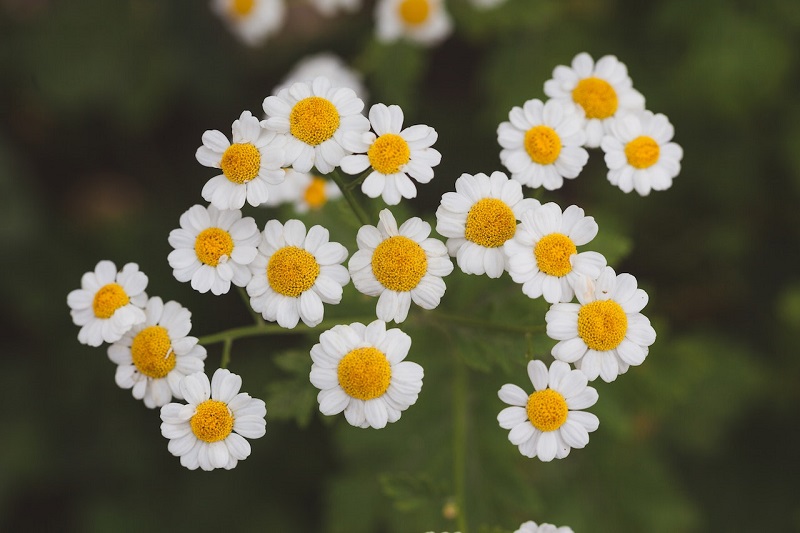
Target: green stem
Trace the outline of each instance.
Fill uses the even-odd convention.
[[[229,338],[224,340],[222,355],[220,364],[220,368],[227,368],[231,358],[231,351],[233,340]]]
[[[227,343],[241,338],[276,335],[288,335],[301,334],[314,331],[329,329],[338,324],[348,324],[354,322],[368,323],[374,320],[374,317],[356,317],[352,318],[333,318],[328,320],[324,320],[318,325],[313,327],[309,327],[301,323],[295,329],[287,329],[273,323],[265,323],[239,327],[208,335],[199,338],[198,343],[202,345],[208,345],[222,342]]]
[[[349,188],[342,175],[336,168],[329,175],[338,186],[349,205],[360,222],[364,225],[370,224],[370,218],[359,202],[358,199],[351,188]]]
[[[250,313],[256,325],[265,325],[265,322],[262,316],[254,310],[250,304],[249,297],[243,287],[237,287],[238,292],[244,302],[246,307]]]
[[[467,439],[468,435],[467,424],[468,411],[467,406],[468,378],[467,367],[456,353],[454,368],[453,397],[453,473],[458,529],[460,533],[468,533],[467,507],[466,498]]]
[[[346,189],[353,190],[358,186],[365,180],[372,170],[370,167],[369,169],[360,175],[359,177],[345,185]]]

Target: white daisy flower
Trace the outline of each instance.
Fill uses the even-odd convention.
[[[520,526],[514,533],[574,533],[572,529],[566,526],[558,527],[554,525],[546,523],[543,523],[539,525],[533,521],[527,521]]]
[[[222,173],[209,180],[202,189],[202,197],[219,209],[240,209],[246,202],[253,206],[257,206],[268,200],[268,184],[279,184],[284,178],[283,167],[285,154],[283,148],[286,141],[283,136],[264,130],[257,119],[247,110],[232,125],[233,141],[232,145],[223,133],[217,130],[207,130],[202,137],[203,144],[196,152],[196,159],[204,166],[221,169]]]
[[[240,210],[219,210],[212,205],[207,208],[196,204],[180,216],[180,228],[170,231],[168,242],[174,249],[168,256],[168,261],[173,270],[173,274],[179,282],[191,282],[191,287],[201,293],[211,292],[216,295],[227,293],[232,283],[242,288],[251,280],[251,273],[248,267],[255,257],[261,236],[254,219],[250,217],[243,218]]]
[[[145,318],[143,308],[147,301],[145,290],[148,282],[147,276],[140,271],[137,263],[127,263],[118,273],[114,263],[105,259],[97,264],[94,271],[85,273],[81,279],[81,289],[72,290],[66,298],[74,324],[81,326],[77,337],[80,343],[96,347],[104,342],[112,343],[117,341],[136,324],[143,322]]]
[[[481,9],[488,9],[496,7],[504,3],[507,0],[470,0],[470,3],[475,7]]]
[[[607,263],[603,255],[592,251],[577,253],[577,246],[585,245],[597,235],[598,226],[593,217],[584,216],[584,210],[574,205],[569,206],[563,213],[558,205],[551,202],[525,212],[513,238],[505,242],[504,249],[508,258],[508,271],[514,281],[521,284],[523,292],[531,298],[543,297],[548,303],[567,302],[572,301],[574,285],[581,275],[597,278]]]
[[[342,298],[343,286],[349,282],[348,270],[341,264],[347,257],[347,251],[341,244],[329,241],[329,231],[321,226],[313,226],[306,235],[306,226],[300,220],[288,220],[285,225],[276,220],[269,220],[263,232],[263,238],[258,250],[258,255],[250,265],[253,276],[246,288],[253,309],[269,321],[277,321],[281,327],[293,329],[301,319],[309,328],[318,325],[323,319],[323,303],[338,304]]]
[[[170,402],[173,397],[183,399],[179,383],[186,375],[203,371],[206,349],[197,343],[199,339],[187,335],[191,328],[191,313],[175,301],[163,303],[160,297],[151,297],[144,308],[146,321],[136,325],[118,341],[108,347],[108,358],[118,366],[114,380],[121,389],[132,389],[133,397],[144,402],[147,408],[160,407]]]
[[[527,371],[535,390],[530,396],[518,385],[504,384],[498,392],[499,399],[512,406],[502,410],[497,417],[500,427],[510,430],[509,441],[518,446],[521,454],[529,458],[538,457],[541,461],[548,462],[555,458],[561,459],[567,456],[572,448],[583,448],[589,442],[589,433],[598,429],[599,421],[596,415],[581,410],[594,405],[598,398],[597,390],[587,385],[588,381],[586,375],[561,361],[554,361],[548,369],[542,361],[535,360],[528,363]]]
[[[502,122],[497,130],[499,144],[503,148],[500,153],[501,162],[511,173],[511,177],[524,185],[535,188],[543,186],[548,190],[556,190],[562,186],[564,178],[571,179],[578,176],[588,160],[588,152],[582,147],[586,138],[583,128],[583,118],[574,104],[556,100],[548,100],[545,104],[537,99],[527,100],[522,108],[514,106],[509,114],[509,122]]]
[[[225,369],[216,369],[210,384],[208,377],[202,372],[194,373],[184,378],[180,384],[181,394],[188,404],[170,403],[162,407],[160,412],[162,435],[169,440],[168,449],[171,454],[180,458],[181,465],[191,470],[199,468],[208,471],[218,468],[231,469],[251,454],[251,447],[247,439],[261,438],[265,433],[266,409],[264,401],[250,397],[247,393],[239,393],[242,382],[241,377]]]
[[[369,111],[369,120],[375,133],[369,132],[358,138],[350,138],[354,154],[346,156],[342,159],[340,164],[343,171],[352,175],[359,174],[367,169],[373,169],[361,185],[362,192],[372,199],[381,196],[388,205],[397,205],[402,198],[414,198],[417,194],[416,187],[410,177],[420,183],[427,183],[435,176],[432,168],[441,162],[441,154],[431,146],[436,142],[438,135],[434,128],[423,125],[415,125],[402,129],[404,116],[401,108],[395,105],[374,104]]]
[[[286,164],[301,172],[309,172],[313,166],[322,174],[328,174],[339,164],[342,158],[350,153],[342,144],[345,135],[359,136],[369,130],[369,120],[361,114],[364,104],[352,89],[345,87],[334,87],[328,79],[320,76],[309,82],[297,82],[287,89],[283,89],[276,95],[266,97],[262,105],[267,117],[263,123],[266,128],[287,138],[286,151]]]
[[[385,322],[377,320],[368,325],[353,323],[349,325],[337,325],[321,334],[319,343],[313,346],[310,353],[313,362],[310,374],[310,382],[321,391],[317,396],[321,413],[327,416],[335,415],[343,411],[348,422],[355,427],[379,429],[398,420],[402,412],[415,403],[422,386],[423,370],[417,363],[404,361],[411,344],[411,338],[399,329],[387,330]]]
[[[509,179],[503,172],[496,171],[489,177],[481,173],[473,175],[464,174],[455,181],[455,192],[448,192],[444,194],[436,213],[437,222],[436,231],[448,239],[446,243],[450,255],[456,258],[459,269],[468,274],[485,274],[491,278],[499,278],[508,265],[503,247],[504,243],[514,237],[522,212],[540,205],[536,199],[524,199],[520,182]]]
[[[449,36],[452,31],[452,20],[445,8],[443,0],[379,0],[375,10],[377,39],[381,42],[393,42],[403,38],[413,42],[429,46],[437,44]]]
[[[388,209],[380,211],[378,227],[367,225],[361,227],[357,236],[358,250],[349,261],[349,271],[356,289],[369,296],[379,296],[377,307],[377,318],[386,322],[393,320],[398,323],[403,322],[406,318],[412,301],[424,309],[435,309],[447,289],[442,277],[449,275],[454,269],[446,247],[441,241],[430,237],[431,225],[417,217],[409,219],[398,228],[396,220]]]
[[[212,0],[212,8],[215,13],[222,18],[233,33],[248,46],[259,46],[266,38],[280,30],[286,15],[285,0]]]
[[[272,94],[275,95],[284,88],[288,89],[291,85],[297,82],[306,82],[311,83],[315,78],[320,76],[328,78],[332,86],[351,88],[359,98],[366,102],[368,93],[363,83],[363,78],[361,74],[347,65],[340,57],[330,52],[322,52],[302,59],[293,67],[283,80],[274,90]],[[361,0],[333,0],[345,3],[358,4]]]
[[[633,88],[632,80],[628,75],[627,67],[612,55],[603,56],[595,63],[588,53],[580,53],[573,59],[571,67],[560,65],[553,70],[553,77],[544,84],[544,93],[551,98],[577,104],[584,112],[585,117],[586,147],[599,148],[603,135],[608,133],[609,120],[624,112],[644,110],[645,101],[643,96]]]
[[[605,153],[605,160],[609,169],[608,180],[627,194],[635,189],[640,196],[647,196],[651,190],[659,191],[668,189],[672,184],[672,179],[679,174],[684,150],[677,144],[671,141],[675,130],[666,116],[645,110],[640,113],[629,113],[621,116],[612,122],[609,129],[610,135],[603,137],[601,147]]]
[[[558,341],[552,350],[552,356],[561,361],[572,363],[592,380],[599,376],[606,382],[613,382],[618,375],[625,373],[630,366],[640,365],[648,354],[649,348],[655,341],[656,333],[648,318],[640,313],[648,301],[648,296],[642,289],[638,289],[636,279],[630,274],[616,275],[612,267],[606,267],[596,280],[584,277],[575,285],[575,293],[579,303],[559,303],[552,305],[545,317],[547,336]]]
[[[285,203],[291,203],[297,213],[302,214],[320,209],[330,201],[340,199],[343,195],[336,183],[321,176],[310,173],[302,173],[290,168],[286,170],[286,178],[283,183],[270,187],[270,193],[271,201],[265,206],[275,206]]]
[[[344,11],[353,12],[357,10],[361,7],[361,0],[310,0],[312,5],[319,10],[319,12],[326,16],[332,16],[338,11]]]

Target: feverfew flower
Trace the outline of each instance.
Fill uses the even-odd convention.
[[[383,321],[377,320],[368,325],[353,323],[349,325],[337,325],[321,334],[319,343],[313,346],[310,353],[313,362],[310,374],[311,383],[321,390],[317,396],[321,413],[328,416],[343,412],[348,422],[355,427],[380,429],[400,418],[402,412],[415,403],[422,386],[423,370],[420,365],[404,360],[411,345],[411,338],[399,329],[386,330],[386,325]]]
[[[504,3],[507,0],[470,0],[470,3],[475,7],[481,9],[488,9],[496,7]]]
[[[520,526],[514,533],[574,533],[571,528],[566,526],[558,527],[554,525],[546,523],[539,525],[533,521],[527,521]]]
[[[421,183],[427,183],[435,176],[432,168],[441,162],[441,154],[431,146],[436,142],[438,135],[433,128],[423,125],[416,125],[401,129],[404,117],[401,107],[394,105],[374,104],[369,111],[369,120],[375,133],[369,132],[358,138],[349,138],[349,143],[356,154],[345,156],[341,161],[341,167],[344,172],[353,175],[360,173],[371,167],[372,171],[361,185],[362,192],[372,199],[381,196],[388,205],[397,205],[402,198],[414,198],[417,194],[416,188],[410,177]]]
[[[294,328],[300,319],[310,327],[318,325],[323,319],[323,303],[338,304],[342,298],[343,287],[349,280],[347,269],[341,264],[347,257],[347,251],[340,243],[329,242],[329,231],[321,226],[312,226],[307,235],[305,226],[300,220],[288,220],[285,225],[276,220],[269,220],[263,232],[263,239],[258,249],[258,255],[250,265],[253,276],[246,288],[252,308],[263,315],[266,320],[275,321],[283,328]]]
[[[271,202],[263,205],[275,206],[285,203],[291,203],[297,213],[301,214],[320,209],[330,201],[341,198],[342,194],[336,183],[323,177],[310,173],[301,173],[289,168],[286,172],[286,178],[283,183],[270,187]]]
[[[578,370],[572,370],[568,364],[555,360],[548,369],[542,361],[535,360],[528,363],[527,371],[535,390],[530,396],[519,386],[511,384],[503,385],[498,393],[500,399],[511,406],[502,410],[497,417],[501,427],[510,430],[509,441],[518,446],[521,454],[529,458],[538,457],[541,461],[548,462],[555,458],[561,459],[567,456],[572,448],[583,448],[589,442],[589,433],[598,429],[599,421],[595,415],[581,410],[594,405],[598,398],[597,390],[587,385],[587,376]]]
[[[578,176],[588,160],[588,153],[582,146],[585,142],[585,134],[582,127],[583,119],[575,105],[557,100],[549,100],[544,104],[538,99],[526,101],[522,108],[514,106],[509,114],[509,122],[500,123],[497,131],[499,144],[503,148],[500,153],[501,162],[511,173],[511,177],[524,185],[535,188],[543,186],[548,190],[554,190],[562,187],[564,178],[571,179]]]
[[[297,82],[306,82],[311,83],[317,77],[322,76],[328,78],[332,86],[351,88],[359,98],[366,102],[367,92],[362,80],[362,75],[344,63],[340,57],[330,52],[322,52],[302,59],[294,66],[279,85],[274,89],[273,94],[277,94],[281,90],[288,87]],[[333,0],[342,3],[359,4],[361,0]],[[318,0],[322,3],[327,0]]]
[[[173,270],[173,274],[179,282],[191,282],[191,287],[201,293],[211,292],[216,295],[228,293],[231,283],[243,288],[251,280],[251,273],[248,267],[256,255],[261,236],[254,219],[250,217],[243,218],[240,210],[219,210],[212,205],[207,208],[196,204],[180,216],[180,228],[170,231],[168,242],[174,249],[168,256],[168,261]]]
[[[322,174],[328,174],[338,165],[343,157],[351,152],[343,147],[342,142],[345,135],[359,136],[369,130],[369,120],[361,114],[364,104],[352,89],[344,87],[334,87],[326,77],[317,77],[311,82],[297,82],[287,89],[280,90],[277,95],[266,97],[262,105],[267,117],[263,123],[266,128],[287,138],[286,151],[286,164],[301,172],[309,172],[313,166]]]
[[[233,33],[247,45],[256,46],[260,44],[269,36],[279,30],[284,20],[286,9],[284,0],[212,0],[212,8],[216,14],[222,18]]]
[[[628,113],[614,120],[609,127],[609,134],[602,138],[601,147],[605,153],[605,160],[609,170],[607,177],[612,184],[618,186],[623,192],[628,193],[635,189],[640,196],[647,196],[651,190],[659,191],[668,189],[672,184],[672,180],[680,171],[683,154],[682,148],[671,140],[674,134],[674,129],[666,116],[645,110],[640,113]]]
[[[392,42],[402,38],[421,44],[431,46],[436,44],[445,39],[452,32],[452,22],[450,16],[445,8],[443,0],[379,0],[375,11],[377,39],[382,42]]]
[[[583,278],[575,285],[575,293],[579,303],[557,303],[546,313],[547,335],[558,342],[552,349],[552,356],[561,361],[572,363],[592,380],[599,376],[606,382],[613,382],[618,375],[625,373],[630,366],[637,366],[643,362],[656,338],[656,333],[647,317],[640,313],[648,300],[648,295],[642,289],[638,289],[636,279],[630,274],[616,275],[612,267],[606,267],[598,279]]]
[[[585,118],[586,146],[592,148],[599,147],[604,134],[608,133],[609,120],[626,111],[644,111],[644,97],[634,89],[625,65],[612,55],[603,56],[595,63],[588,53],[580,53],[573,59],[571,67],[560,65],[553,70],[553,77],[544,84],[544,93],[551,98],[577,104],[584,112]]]
[[[490,177],[481,173],[473,175],[464,174],[455,181],[455,192],[448,192],[444,194],[436,214],[437,222],[436,231],[448,239],[446,243],[450,255],[456,258],[459,269],[468,274],[485,274],[491,278],[499,278],[507,266],[503,245],[515,235],[518,221],[525,210],[540,206],[539,201],[532,199],[524,199],[520,183],[509,179],[503,172],[495,171]]]
[[[323,15],[328,16],[334,15],[338,9],[351,12],[355,11],[361,7],[361,0],[309,0]]]
[[[233,469],[239,461],[245,459],[251,454],[251,447],[247,439],[261,438],[265,433],[266,406],[262,400],[251,398],[249,394],[239,392],[242,382],[241,377],[225,369],[216,369],[210,384],[208,377],[202,372],[194,373],[183,379],[180,384],[181,393],[187,404],[171,403],[161,407],[161,434],[169,440],[168,449],[172,455],[180,457],[181,465],[191,470],[199,468],[208,471],[218,468]]]
[[[215,130],[207,130],[202,137],[203,146],[199,147],[196,153],[196,159],[204,166],[221,169],[222,173],[209,180],[202,189],[202,197],[219,209],[240,209],[246,202],[255,207],[268,200],[268,190],[267,185],[280,183],[284,178],[284,145],[286,141],[283,136],[264,130],[257,119],[247,110],[232,124],[233,141],[232,145],[221,131]]]
[[[191,313],[175,301],[170,301],[164,304],[159,296],[148,299],[145,309],[146,321],[136,325],[118,341],[108,347],[108,358],[118,365],[115,378],[117,385],[124,389],[132,389],[133,397],[144,402],[147,408],[162,407],[173,398],[183,399],[179,383],[186,375],[203,371],[206,349],[197,343],[197,338],[188,336],[191,326]]]
[[[591,251],[577,253],[577,247],[589,243],[598,233],[598,226],[593,217],[586,217],[583,210],[575,205],[569,206],[563,213],[556,203],[548,203],[522,213],[522,220],[513,238],[505,242],[504,249],[508,258],[508,271],[514,281],[522,284],[522,291],[531,298],[543,297],[548,303],[569,302],[573,297],[573,286],[582,274],[595,279],[606,265],[606,260],[601,254]]]
[[[145,291],[148,281],[147,275],[139,271],[137,263],[128,263],[118,273],[114,263],[106,259],[97,263],[94,271],[85,273],[81,279],[81,289],[72,290],[67,297],[67,301],[73,321],[76,325],[81,326],[78,336],[79,343],[97,347],[104,342],[112,343],[118,340],[135,325],[145,320],[144,306],[147,300]]]
[[[399,323],[406,319],[412,301],[424,309],[433,309],[438,306],[446,288],[442,277],[452,273],[453,267],[446,247],[440,240],[429,238],[431,226],[417,217],[409,219],[398,228],[396,220],[388,209],[380,211],[378,227],[367,225],[361,227],[357,236],[358,250],[349,261],[350,275],[357,290],[370,296],[379,296],[377,307],[377,316],[380,320],[388,322],[392,320]]]

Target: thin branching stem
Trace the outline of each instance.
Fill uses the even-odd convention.
[[[349,205],[360,222],[364,225],[370,224],[370,218],[360,203],[357,197],[345,181],[341,173],[335,168],[329,175],[338,186]]]

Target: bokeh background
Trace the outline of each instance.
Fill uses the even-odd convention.
[[[453,35],[435,49],[376,43],[371,1],[356,13],[326,19],[300,0],[292,1],[284,28],[258,49],[241,45],[203,1],[191,0],[0,0],[0,211],[2,368],[0,372],[0,531],[153,531],[396,532],[453,531],[454,462],[465,461],[466,514],[472,532],[514,531],[525,519],[570,526],[577,532],[799,531],[800,336],[800,148],[800,5],[791,1],[657,0],[511,0],[495,10],[481,13],[464,0],[446,0],[456,27]],[[415,339],[410,358],[427,369],[421,398],[397,423],[382,431],[355,430],[341,417],[325,419],[316,411],[315,392],[308,382],[308,350],[320,332],[236,342],[230,369],[243,376],[245,390],[268,401],[267,436],[253,443],[253,454],[233,471],[187,472],[167,450],[158,415],[114,385],[114,367],[102,349],[78,344],[65,296],[98,261],[137,262],[150,279],[148,294],[179,301],[193,312],[193,335],[207,335],[252,320],[235,291],[223,297],[198,294],[172,278],[167,237],[182,212],[202,200],[199,189],[214,174],[193,159],[204,129],[228,130],[243,108],[260,114],[262,100],[301,57],[321,51],[333,51],[362,73],[372,101],[403,105],[407,124],[424,123],[437,128],[443,160],[433,181],[395,212],[431,219],[439,199],[461,173],[501,171],[495,131],[512,106],[544,96],[542,87],[555,67],[582,51],[621,58],[652,111],[666,113],[686,154],[672,189],[642,199],[607,184],[601,151],[593,150],[583,175],[542,199],[582,206],[601,226],[596,245],[618,272],[632,272],[651,297],[646,310],[659,335],[646,362],[610,384],[598,383],[600,427],[586,448],[547,465],[521,456],[494,419],[503,406],[495,394],[504,382],[526,386],[525,360],[532,356],[547,360],[551,342],[541,334],[528,339],[487,327],[467,328],[417,311],[403,328]],[[501,324],[542,324],[546,306],[528,300],[508,277],[496,281],[452,274],[442,311]],[[352,253],[357,225],[343,205],[331,204],[303,220],[324,224]],[[369,316],[375,307],[349,288],[342,306],[326,309],[326,317]],[[262,227],[268,219],[294,217],[289,210],[247,209]],[[465,457],[453,446],[455,412],[464,423]],[[211,345],[206,367],[210,374],[219,363],[220,346]]]

